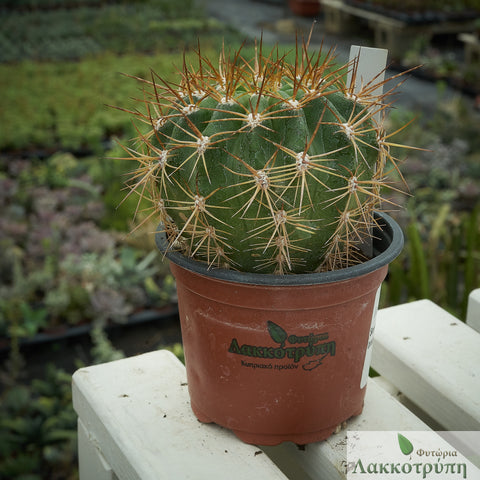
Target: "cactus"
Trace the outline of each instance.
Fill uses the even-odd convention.
[[[197,49],[198,66],[192,67],[185,62],[177,83],[168,82],[153,73],[151,81],[143,80],[145,111],[129,112],[148,125],[146,133],[139,128],[136,146],[122,148],[139,164],[129,183],[130,192],[152,201],[152,213],[162,222],[171,247],[210,265],[260,273],[302,273],[343,268],[365,260],[360,248],[375,223],[373,211],[379,207],[381,190],[386,183],[387,164],[396,163],[390,152],[389,136],[377,118],[384,118],[385,96],[372,96],[377,86],[373,81],[354,93],[352,85],[345,85],[345,72],[356,65],[335,66],[333,52],[309,54],[307,42],[297,43],[294,61],[290,63],[275,49],[264,55],[262,45],[256,45],[252,60],[243,59],[242,50],[229,54],[222,48],[217,67]]]

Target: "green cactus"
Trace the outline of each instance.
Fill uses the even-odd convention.
[[[131,113],[148,125],[148,132],[140,133],[135,147],[122,147],[139,163],[129,185],[130,190],[152,201],[152,213],[163,223],[171,247],[210,265],[262,273],[299,273],[342,268],[364,260],[359,247],[374,225],[373,211],[379,206],[381,188],[385,183],[386,165],[395,161],[390,152],[389,137],[377,117],[384,118],[385,96],[372,96],[378,85],[367,84],[354,94],[355,63],[339,68],[334,66],[334,55],[309,54],[307,41],[296,48],[295,62],[290,63],[275,49],[265,56],[260,44],[251,60],[244,59],[240,51],[229,55],[223,50],[217,67],[198,51],[198,65],[195,69],[185,63],[177,83],[167,82],[153,73],[151,82],[143,79],[146,111]],[[346,85],[344,78],[347,67],[354,70],[352,85]]]

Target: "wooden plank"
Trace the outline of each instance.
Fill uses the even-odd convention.
[[[476,331],[480,333],[480,288],[472,291],[469,295],[467,312],[466,319],[466,323],[472,328]]]
[[[422,408],[434,419],[447,430],[480,430],[480,335],[468,326],[427,299],[407,304],[380,310],[377,316],[372,362],[372,367],[391,382],[407,397]]]
[[[400,20],[391,16],[345,3],[341,0],[320,0],[323,6],[343,13],[352,16],[365,19],[372,24],[375,23],[386,27],[398,29],[408,28],[413,32],[421,32],[427,30],[431,33],[458,33],[472,30],[474,26],[475,18],[458,20],[448,20],[440,22],[435,22],[415,24],[410,24],[406,21]]]
[[[431,41],[432,36],[436,34],[457,33],[474,30],[474,18],[468,20],[433,22],[417,24],[412,24],[394,17],[345,3],[340,0],[321,0],[325,14],[325,27],[328,32],[338,34],[355,27],[359,19],[363,19],[368,26],[374,33],[375,46],[388,49],[392,58],[401,58],[413,45],[415,39],[422,38],[427,42]]]
[[[78,444],[79,466],[79,475],[81,480],[87,480],[91,479],[100,480],[118,480],[112,469],[103,456],[96,441],[83,424],[81,420],[78,420]]]
[[[337,0],[321,0],[323,6],[339,10],[346,14],[362,18],[371,22],[377,22],[389,27],[400,28],[406,26],[406,23],[400,20],[389,17],[376,12],[356,7],[352,5],[346,4],[341,1]]]
[[[74,407],[86,429],[96,440],[102,455],[120,480],[204,479],[223,478],[243,480],[247,478],[278,479],[286,478],[259,448],[242,443],[230,432],[215,425],[205,425],[197,421],[190,408],[184,367],[173,354],[167,351],[157,351],[105,364],[80,369],[73,375],[73,401]]]
[[[403,393],[398,390],[398,388],[382,376],[375,376],[372,380],[393,396],[397,401],[403,405],[412,413],[432,429],[436,431],[441,431],[445,428],[441,425],[428,414],[426,413],[424,409],[414,403],[407,397]]]
[[[428,426],[420,420],[373,379],[368,380],[364,409],[361,415],[353,418],[346,422],[345,429],[333,435],[325,441],[308,445],[302,450],[293,444],[287,443],[274,447],[261,447],[278,465],[288,463],[290,469],[294,470],[292,463],[297,464],[300,471],[306,472],[306,476],[290,477],[294,480],[316,480],[320,479],[337,480],[345,480],[346,472],[347,430],[353,431],[358,430],[372,431],[409,430],[417,431],[424,430],[430,430]]]

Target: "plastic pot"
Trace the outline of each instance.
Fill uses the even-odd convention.
[[[289,0],[288,3],[290,10],[295,14],[300,16],[309,17],[315,16],[320,13],[321,7],[320,0]]]
[[[333,272],[292,275],[253,274],[213,268],[173,251],[167,251],[171,270],[176,279],[182,335],[192,410],[201,422],[214,422],[233,431],[244,442],[261,445],[275,445],[285,441],[303,444],[320,441],[328,437],[346,420],[362,412],[370,361],[371,347],[380,287],[387,273],[388,265],[400,252],[403,246],[403,234],[396,222],[386,214],[376,214],[382,228],[374,230],[374,257],[365,263]],[[165,252],[165,238],[159,232],[156,245]]]

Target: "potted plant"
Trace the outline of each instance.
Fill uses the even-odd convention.
[[[383,189],[388,187],[387,174],[397,168],[382,121],[387,95],[375,96],[376,82],[367,82],[355,93],[352,81],[347,85],[343,76],[349,68],[355,80],[356,62],[342,67],[335,66],[333,54],[310,54],[307,42],[301,42],[291,63],[275,49],[265,55],[260,44],[250,60],[243,57],[242,50],[229,54],[223,48],[218,66],[198,52],[198,67],[184,66],[177,82],[168,82],[154,74],[144,82],[144,111],[130,112],[147,126],[133,145],[122,147],[139,164],[128,187],[152,203],[152,213],[161,221],[156,242],[168,258],[176,280],[191,406],[200,421],[217,423],[231,429],[245,442],[269,445],[289,440],[301,444],[322,440],[330,435],[342,422],[362,411],[378,292],[390,262],[398,255],[404,242],[401,230],[389,216],[378,212]]]

